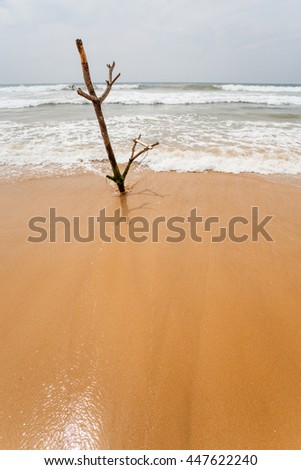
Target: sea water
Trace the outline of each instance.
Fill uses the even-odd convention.
[[[251,172],[266,174],[301,174],[301,85],[174,83],[129,83],[115,85],[103,106],[114,151],[119,162],[126,162],[131,154],[132,140],[140,134],[143,141],[149,144],[159,140],[160,144],[140,162],[156,171],[201,172],[211,170],[234,173]],[[92,104],[76,93],[77,84],[38,84],[32,85],[0,85],[0,172],[2,177],[21,175],[29,172],[33,174],[72,173],[77,171],[100,172],[106,156]],[[98,83],[96,90],[100,95],[105,86]]]

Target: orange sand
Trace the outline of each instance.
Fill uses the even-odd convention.
[[[138,175],[133,190],[121,199],[101,176],[86,175],[1,183],[1,260],[0,427],[0,448],[5,449],[249,449],[292,449],[301,447],[301,293],[300,284],[301,262],[301,186],[299,178],[277,178],[247,175],[154,173],[148,172]],[[63,243],[61,234],[57,243],[28,243],[27,220],[36,215],[48,216],[49,207],[56,207],[58,214],[66,216],[97,216],[100,209],[106,208],[109,215],[121,205],[123,215],[147,217],[150,221],[157,216],[187,216],[194,206],[202,217],[219,215],[224,222],[236,215],[250,217],[251,206],[259,206],[260,215],[275,215],[267,227],[275,242],[267,242],[261,236],[258,242],[234,243],[228,239],[222,243],[211,243],[208,233],[200,244],[187,239],[180,243],[167,243],[164,239],[166,229],[162,228],[160,243],[102,242],[98,238],[92,243]]]

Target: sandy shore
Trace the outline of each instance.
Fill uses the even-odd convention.
[[[131,192],[121,199],[103,178],[91,175],[37,179],[1,183],[1,263],[0,426],[0,448],[5,449],[231,449],[288,449],[301,448],[301,218],[301,180],[297,178],[281,178],[246,175],[153,173],[147,172],[137,176]],[[213,243],[209,232],[203,232],[203,243],[196,242],[187,237],[179,244],[165,241],[168,229],[162,224],[159,243],[133,241],[105,243],[97,237],[92,243],[64,243],[61,223],[57,243],[29,243],[28,220],[34,216],[49,216],[49,207],[55,207],[58,215],[69,217],[79,216],[84,230],[87,216],[97,216],[104,207],[110,216],[117,207],[127,217],[142,216],[151,221],[158,216],[187,216],[193,207],[203,218],[220,215],[223,226],[234,216],[250,217],[252,206],[259,206],[260,217],[275,215],[266,227],[275,242],[268,242],[260,235],[258,241],[233,242],[228,238],[221,243]],[[240,224],[236,234],[250,233],[249,227]],[[107,233],[114,233],[112,223]],[[129,226],[123,224],[124,234]]]

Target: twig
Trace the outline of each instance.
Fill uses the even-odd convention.
[[[131,157],[130,157],[126,167],[122,175],[124,179],[125,179],[130,168],[130,167],[134,161],[135,160],[144,153],[149,151],[153,149],[155,146],[159,145],[159,142],[149,145],[144,143],[140,141],[141,135],[142,134],[140,134],[137,139],[132,140],[134,143],[132,149]],[[144,148],[135,154],[135,152],[137,145],[140,145]]]
[[[78,94],[83,97],[91,101],[97,102],[96,101],[98,100],[97,97],[92,96],[88,94],[81,90],[83,89],[79,88],[78,87],[77,92]]]
[[[114,60],[112,64],[107,64],[107,66],[109,70],[109,79],[105,81],[107,85],[105,90],[103,93],[98,99],[100,102],[101,103],[104,101],[109,94],[113,85],[121,75],[120,73],[116,75],[114,79],[112,78],[115,65],[115,61]]]

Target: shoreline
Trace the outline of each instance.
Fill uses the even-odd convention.
[[[93,177],[101,178],[105,179],[106,174],[111,172],[110,165],[106,159],[92,161],[93,164],[98,165],[92,170],[80,166],[61,170],[61,166],[55,165],[44,168],[38,172],[36,167],[28,167],[25,171],[23,167],[18,167],[18,173],[15,167],[11,173],[3,173],[0,177],[0,186],[5,185],[7,183],[19,183],[31,180],[36,180],[56,178]],[[131,168],[131,172],[128,177],[127,183],[130,182],[129,189],[142,177],[149,173],[154,174],[201,175],[213,174],[238,177],[263,178],[271,182],[291,184],[294,182],[301,183],[301,173],[265,173],[244,171],[238,172],[212,170],[210,169],[202,171],[182,171],[171,169],[166,170],[162,169],[155,170],[138,162],[134,162]],[[127,162],[123,163],[119,162],[120,169],[125,168]],[[6,168],[13,168],[10,164]]]
[[[4,288],[1,298],[1,375],[0,410],[1,422],[0,449],[297,449],[301,443],[300,355],[301,351],[300,289],[301,247],[300,234],[301,176],[244,174],[155,172],[141,170],[132,172],[128,182],[132,189],[121,199],[103,176],[89,174],[28,179],[0,182],[2,191],[1,208],[3,237],[0,269]],[[56,207],[58,215],[71,218],[78,215],[83,222],[81,229],[85,234],[88,216],[97,217],[101,209],[106,208],[110,216],[119,207],[122,215],[143,217],[150,221],[159,216],[186,217],[194,207],[203,218],[219,216],[223,225],[236,216],[249,218],[252,206],[259,206],[260,216],[274,215],[268,226],[275,242],[263,240],[234,243],[227,237],[222,243],[212,243],[204,232],[204,243],[195,243],[188,236],[180,243],[166,243],[167,228],[162,225],[158,242],[137,243],[133,241],[105,243],[98,239],[90,243],[63,242],[63,224],[59,225],[58,242],[28,243],[28,220],[35,216],[47,216],[50,207]],[[242,235],[244,226],[240,225],[237,234]],[[115,227],[108,226],[109,235]]]

